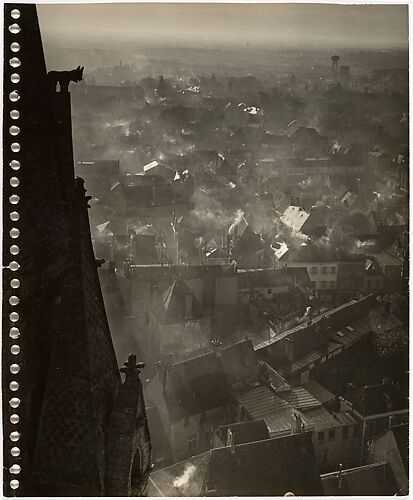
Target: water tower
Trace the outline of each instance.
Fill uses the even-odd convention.
[[[337,75],[337,73],[339,57],[338,55],[334,55],[331,57],[332,63],[332,70],[335,75]]]

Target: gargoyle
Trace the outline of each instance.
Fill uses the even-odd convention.
[[[77,68],[69,71],[52,71],[48,72],[48,78],[52,87],[53,91],[56,91],[56,86],[58,82],[60,87],[60,92],[68,92],[68,87],[70,82],[80,82],[83,78],[83,73],[84,67],[77,66]]]

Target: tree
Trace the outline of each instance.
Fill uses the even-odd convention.
[[[393,357],[404,353],[408,348],[408,334],[406,330],[403,326],[399,326],[391,330],[383,331],[379,330],[376,334],[374,340],[374,346],[379,356],[388,359]]]

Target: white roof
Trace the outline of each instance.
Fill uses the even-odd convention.
[[[150,170],[159,165],[159,163],[155,160],[147,164],[143,167],[143,171],[146,172]]]
[[[311,215],[305,211],[302,207],[290,205],[284,212],[280,220],[288,227],[289,227],[295,231],[300,231],[302,227],[309,217]]]

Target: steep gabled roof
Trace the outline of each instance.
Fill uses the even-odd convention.
[[[163,469],[152,474],[148,492],[157,496],[280,496],[292,491],[295,495],[322,495],[322,487],[310,432],[237,445],[233,450],[229,447],[217,448],[170,467]]]
[[[181,323],[188,319],[199,319],[204,317],[205,313],[200,303],[183,280],[175,280],[165,288],[160,288],[158,291],[155,308],[156,312],[156,319],[163,324],[172,324]],[[185,303],[187,296],[192,296],[192,311],[189,317],[186,316],[185,309]]]
[[[253,231],[249,225],[248,225],[234,245],[233,254],[236,257],[242,255],[250,254],[262,249],[263,247],[262,241],[259,235]]]
[[[151,474],[148,484],[147,493],[148,496],[182,496],[199,497],[202,493],[202,489],[209,464],[211,451],[206,452],[179,463],[173,465],[155,472]]]

